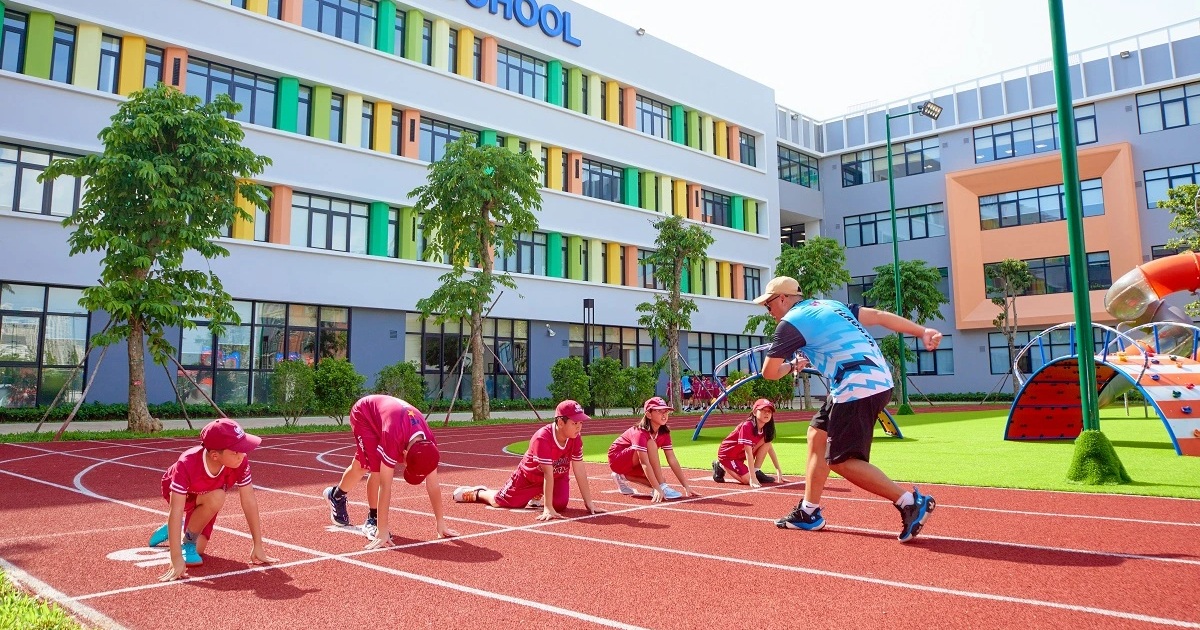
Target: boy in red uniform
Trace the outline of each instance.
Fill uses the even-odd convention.
[[[498,491],[488,489],[484,486],[463,486],[455,489],[453,497],[456,502],[482,502],[494,507],[515,509],[524,508],[542,499],[543,512],[536,518],[541,521],[564,517],[560,513],[565,510],[569,501],[569,470],[573,471],[587,511],[592,514],[604,513],[592,504],[586,469],[584,465],[581,433],[583,422],[589,418],[575,400],[564,400],[557,407],[553,423],[543,426],[532,437],[528,448],[519,465],[503,488]]]
[[[261,443],[261,438],[248,434],[232,419],[222,418],[209,423],[200,432],[201,445],[187,449],[164,474],[161,485],[162,495],[169,505],[168,521],[151,535],[149,546],[155,547],[169,541],[172,565],[159,581],[170,581],[187,577],[186,567],[200,565],[203,561],[201,557],[212,534],[218,513],[224,504],[227,493],[236,487],[253,543],[250,561],[255,564],[272,563],[278,561],[266,553],[263,545],[259,512],[252,484],[248,455]]]
[[[660,397],[653,397],[645,401],[643,418],[635,425],[626,430],[613,442],[608,452],[609,466],[620,493],[624,495],[633,495],[637,492],[629,485],[630,481],[650,488],[652,492],[652,502],[657,503],[667,499],[696,496],[690,487],[674,453],[669,428],[667,424],[673,408]],[[664,452],[668,463],[683,488],[684,494],[674,490],[666,483],[659,456],[660,451]]]
[[[347,507],[347,493],[369,472],[367,488],[368,517],[361,529],[369,540],[368,549],[392,545],[389,527],[389,511],[392,483],[397,465],[402,468],[404,481],[417,486],[424,480],[435,520],[437,538],[459,536],[458,532],[445,526],[443,519],[442,497],[437,475],[440,456],[434,436],[421,412],[405,401],[386,395],[369,395],[356,402],[350,411],[350,423],[357,446],[354,458],[345,471],[338,485],[327,487],[322,493],[331,505],[331,521],[344,527],[350,524]]]

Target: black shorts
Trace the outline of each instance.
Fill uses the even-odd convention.
[[[863,399],[841,403],[834,403],[831,397],[827,397],[825,402],[810,422],[810,427],[828,432],[825,457],[828,463],[835,464],[851,459],[869,460],[875,422],[879,414],[891,400],[893,390],[889,389]]]

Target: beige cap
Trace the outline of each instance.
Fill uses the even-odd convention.
[[[753,300],[754,303],[761,305],[774,296],[779,295],[801,295],[797,281],[793,277],[782,276],[773,278],[767,285],[765,291],[762,295]]]

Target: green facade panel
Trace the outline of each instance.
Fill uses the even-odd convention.
[[[638,168],[626,167],[623,172],[622,189],[622,202],[626,205],[639,207],[640,172]]]
[[[752,233],[759,233],[757,220],[758,218],[758,205],[757,201],[751,200],[745,200],[745,230]]]
[[[681,144],[686,144],[686,112],[682,105],[672,105],[671,110],[671,140],[676,143]]]
[[[731,225],[732,229],[745,230],[744,214],[745,202],[744,197],[736,195],[731,197],[730,211]]]
[[[498,146],[498,139],[497,132],[494,130],[484,129],[480,131],[480,136],[479,140],[480,146]]]
[[[657,177],[655,173],[646,172],[641,174],[641,200],[640,207],[647,210],[658,211],[658,194]]]
[[[686,145],[697,150],[701,148],[701,133],[700,117],[698,113],[694,111],[688,111],[686,115],[687,138]]]
[[[567,241],[567,278],[574,280],[584,280],[583,265],[583,238],[579,236],[568,236]]]
[[[554,105],[560,106],[564,106],[563,83],[563,70],[561,61],[556,60],[552,60],[547,63],[547,74],[546,101]]]
[[[415,209],[411,208],[400,208],[398,236],[399,241],[398,245],[399,257],[403,259],[412,260],[417,260],[417,213]]]
[[[28,16],[25,53],[24,73],[30,76],[46,79],[50,79],[51,73],[55,23],[54,16],[48,13],[36,11],[31,11]]]
[[[299,79],[292,77],[281,77],[277,80],[275,108],[275,128],[284,131],[295,133],[306,133],[307,129],[299,132],[298,125],[299,103]]]
[[[505,137],[504,146],[505,148],[514,153],[520,153],[520,138],[511,135]]]
[[[403,57],[417,63],[422,63],[423,45],[424,41],[421,35],[425,19],[422,11],[415,9],[411,9],[406,12],[405,25],[405,35],[403,45]]]
[[[311,123],[311,133],[312,137],[329,140],[333,139],[331,132],[331,115],[332,89],[327,86],[315,86],[312,90],[312,101],[310,109]]]
[[[567,106],[570,110],[582,113],[584,112],[584,98],[583,94],[584,86],[583,74],[581,69],[577,68],[570,68],[567,72]]]
[[[690,275],[688,266],[686,264],[682,268],[681,275],[680,289],[681,293],[690,293]]]
[[[367,251],[368,255],[388,257],[389,253],[388,240],[388,223],[390,208],[388,204],[383,202],[371,202],[368,208],[368,242]]]
[[[378,0],[377,9],[376,31],[375,44],[377,50],[390,54],[395,54],[395,43],[396,7],[394,0]]]
[[[1,0],[0,1],[0,21],[2,21],[2,17],[5,11],[5,3]],[[0,27],[0,50],[2,50],[3,44],[3,29],[4,28]]]
[[[702,294],[703,290],[704,267],[702,260],[693,260],[688,262],[690,277],[696,280],[690,283],[689,288],[689,293],[698,295]]]
[[[563,244],[563,237],[561,233],[552,232],[547,234],[547,253],[546,268],[548,277],[562,278],[564,276],[562,248]]]

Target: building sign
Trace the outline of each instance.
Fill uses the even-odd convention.
[[[561,37],[562,41],[576,47],[581,47],[581,41],[571,34],[571,13],[560,9],[552,4],[539,5],[535,0],[466,0],[467,4],[475,8],[487,8],[493,15],[500,14],[507,20],[515,20],[524,27],[538,26],[546,36],[554,38]]]

